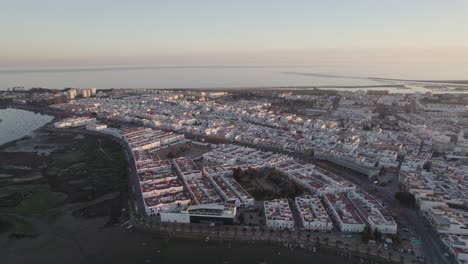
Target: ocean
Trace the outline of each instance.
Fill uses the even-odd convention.
[[[369,79],[369,77],[421,80],[454,80],[467,79],[468,65],[389,65],[385,64],[371,65],[354,65],[320,64],[322,65],[294,66],[287,67],[281,66],[159,66],[152,65],[64,67],[18,67],[0,68],[0,90],[4,90],[14,87],[42,87],[60,89],[67,87],[95,87],[99,89],[116,88],[234,88],[246,87],[250,88],[296,86],[376,86],[390,84],[395,84],[395,82],[385,82]]]

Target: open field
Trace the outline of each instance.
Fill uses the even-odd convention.
[[[112,139],[103,136],[85,135],[68,132],[59,133],[50,131],[45,128],[36,132],[34,137],[25,138],[3,145],[0,149],[0,214],[0,231],[16,237],[29,237],[40,236],[44,230],[44,221],[49,222],[69,209],[77,212],[72,214],[77,217],[110,217],[113,223],[120,215],[122,206],[127,200],[128,179],[126,158],[119,143]]]

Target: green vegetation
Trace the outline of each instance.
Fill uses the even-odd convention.
[[[28,166],[31,170],[44,176],[36,181],[36,184],[24,183],[4,186],[0,191],[0,233],[9,233],[12,238],[36,237],[40,232],[35,228],[61,214],[60,206],[66,203],[86,202],[107,194],[113,194],[115,198],[109,201],[105,201],[80,211],[85,216],[110,216],[113,220],[120,216],[122,203],[126,200],[125,195],[128,187],[127,164],[124,154],[119,143],[107,137],[97,136],[77,135],[73,133],[54,134],[43,137],[43,144],[54,144],[59,148],[46,157],[40,157],[28,152],[20,152],[14,157],[3,155],[2,159],[7,161],[14,160],[17,167]],[[15,168],[11,175],[21,175],[20,171]]]
[[[372,231],[371,227],[368,225],[366,225],[363,232],[361,233],[362,237],[362,241],[366,243],[370,240],[372,239],[378,242],[381,242],[383,238],[382,234],[376,227],[376,229]]]
[[[14,193],[4,195],[0,197],[0,208],[8,208],[15,207],[19,205],[23,199],[23,196],[21,192],[12,192]]]
[[[393,235],[390,235],[391,240],[392,238],[393,243],[397,245],[401,244],[401,238],[399,233],[397,233]]]
[[[6,233],[6,232],[10,231],[13,227],[14,225],[8,221],[0,219],[0,234]]]
[[[371,239],[372,231],[369,225],[366,225],[363,232],[362,233],[362,241],[366,243]]]
[[[416,205],[416,200],[414,195],[408,192],[396,192],[395,194],[395,198],[402,204],[409,207],[415,207]]]
[[[375,227],[374,234],[374,240],[378,241],[376,242],[381,242],[382,240],[382,233],[376,228]]]
[[[289,179],[285,174],[275,169],[259,169],[249,168],[245,173],[239,168],[233,170],[233,177],[257,200],[268,200],[287,197],[292,198],[301,195],[305,192],[303,188]]]
[[[25,220],[16,219],[14,225],[15,225],[13,230],[10,235],[11,237],[20,238],[32,238],[37,236],[38,234],[36,227],[30,222]]]
[[[30,192],[23,194],[24,198],[19,205],[15,208],[13,212],[24,216],[43,215],[47,212],[47,210],[60,204],[66,199],[65,195],[61,193],[56,193],[51,191],[49,186],[45,185],[39,185]]]
[[[177,147],[172,147],[170,151],[167,154],[167,158],[175,158],[188,151],[191,149],[191,146],[187,144],[184,144]]]
[[[44,174],[50,182],[53,190],[64,192],[68,195],[68,202],[81,202],[94,199],[104,194],[122,190],[126,188],[127,178],[127,164],[123,153],[119,144],[109,138],[96,136],[91,137],[87,136],[70,147],[68,152],[52,153],[52,162],[45,171]]]

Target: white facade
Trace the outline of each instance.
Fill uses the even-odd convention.
[[[57,128],[75,127],[82,126],[96,122],[96,118],[82,117],[76,117],[74,118],[67,118],[59,122],[54,123],[54,127]]]
[[[354,208],[348,198],[342,193],[336,194],[328,194],[324,196],[325,204],[331,213],[332,216],[337,225],[342,232],[360,232],[364,231],[365,223]]]
[[[274,229],[292,229],[294,226],[294,222],[291,210],[289,205],[287,199],[278,199],[270,201],[264,201],[264,207],[266,222],[267,227]]]
[[[302,224],[304,228],[314,230],[324,231],[328,231],[332,229],[332,222],[328,215],[328,214],[318,196],[306,195],[304,196],[295,198],[295,204],[297,208],[300,215]]]
[[[87,130],[95,131],[99,131],[103,130],[107,128],[107,125],[106,124],[98,123],[90,123],[92,124],[87,124],[86,127]]]

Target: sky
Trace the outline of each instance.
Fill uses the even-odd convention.
[[[468,0],[380,0],[355,0],[351,1],[325,0],[290,0],[286,1],[266,0],[238,0],[234,1],[214,0],[141,0],[137,1],[109,0],[28,0],[0,0],[0,67],[29,66],[68,66],[142,64],[179,65],[183,64],[210,65],[302,65],[322,63],[433,63],[468,64]]]

